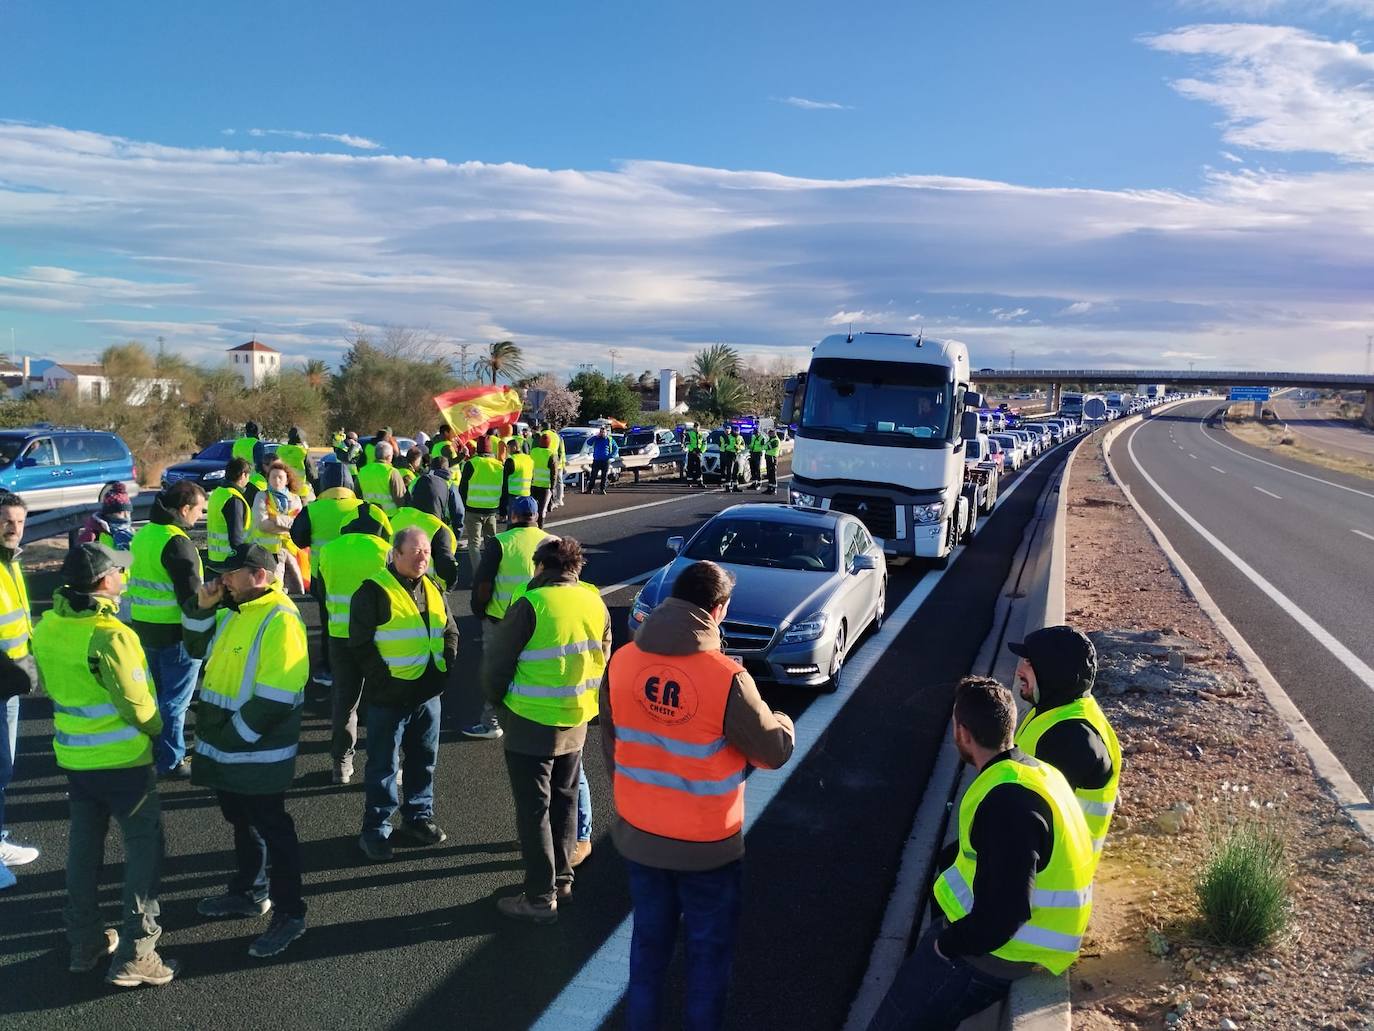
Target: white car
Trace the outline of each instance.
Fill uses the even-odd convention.
[[[1010,433],[992,434],[992,439],[998,442],[1007,453],[1007,461],[1012,471],[1019,469],[1025,462],[1027,453],[1026,445],[1020,438]]]

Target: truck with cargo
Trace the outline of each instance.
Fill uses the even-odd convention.
[[[1062,392],[1060,400],[1059,414],[1076,419],[1082,419],[1083,410],[1084,394],[1080,392]]]

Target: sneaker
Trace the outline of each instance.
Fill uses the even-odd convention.
[[[321,671],[313,674],[311,679],[314,683],[324,687],[332,688],[333,684],[333,678],[331,673],[326,671]]]
[[[497,906],[500,913],[509,918],[542,925],[557,922],[557,900],[547,903],[531,903],[524,893],[518,895],[497,899]]]
[[[351,759],[347,759],[334,764],[332,774],[332,783],[345,785],[349,784],[354,773],[354,767]]]
[[[402,822],[396,831],[405,835],[413,841],[424,846],[432,846],[440,844],[447,840],[447,834],[431,819],[422,819],[413,821],[407,820]]]
[[[38,849],[31,847],[18,845],[5,838],[0,840],[0,864],[9,867],[24,865],[37,859],[40,853]]]
[[[108,983],[122,987],[136,987],[142,985],[162,986],[172,981],[178,968],[176,960],[163,960],[154,949],[143,956],[134,958],[112,965],[106,977]]]
[[[384,862],[392,860],[394,856],[393,847],[387,838],[364,833],[360,835],[358,842],[360,849],[371,862]]]
[[[250,956],[264,958],[280,954],[294,941],[303,935],[306,929],[305,917],[289,917],[277,912],[266,931],[251,944],[248,951]]]
[[[197,913],[205,917],[214,919],[259,917],[268,913],[271,908],[271,899],[265,897],[258,901],[248,895],[237,893],[227,893],[222,895],[202,899],[197,905]]]
[[[114,954],[117,948],[119,940],[117,930],[110,928],[104,930],[103,940],[89,946],[75,946],[71,947],[69,969],[70,973],[86,973],[95,969],[103,959]]]
[[[489,722],[482,722],[460,729],[463,736],[475,739],[485,739],[492,740],[501,738],[504,732],[494,718]]]
[[[159,776],[167,778],[178,779],[189,779],[191,775],[191,760],[189,756],[184,758],[167,771],[160,772]]]
[[[0,891],[13,886],[17,883],[17,879],[13,873],[7,866],[0,864]]]
[[[582,864],[590,855],[592,851],[592,844],[590,840],[583,840],[579,839],[576,844],[570,858],[570,863],[571,867],[575,868]]]

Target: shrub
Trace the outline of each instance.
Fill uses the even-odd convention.
[[[1219,945],[1249,949],[1267,943],[1285,927],[1290,913],[1289,873],[1284,839],[1277,830],[1246,819],[1215,840],[1211,854],[1199,873],[1195,886],[1205,935]]]

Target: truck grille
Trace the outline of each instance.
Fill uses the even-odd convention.
[[[842,494],[833,497],[829,510],[857,516],[874,536],[887,540],[894,539],[896,535],[896,518],[894,501],[884,498]]]
[[[724,648],[728,651],[760,651],[767,648],[775,633],[775,628],[767,625],[747,623],[727,619],[721,625],[721,633],[725,640]]]

